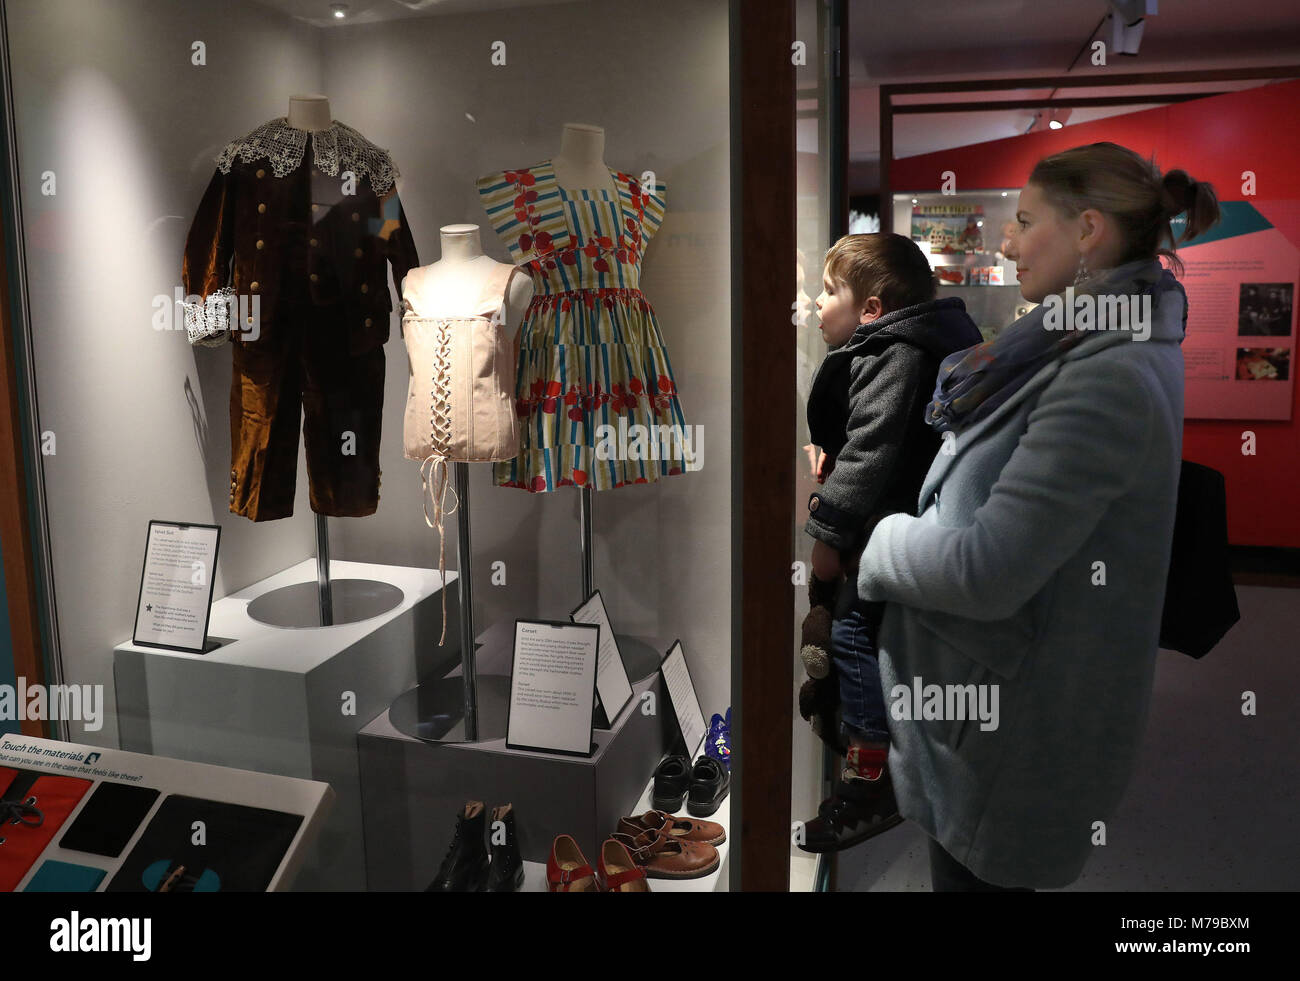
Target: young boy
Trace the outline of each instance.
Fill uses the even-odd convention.
[[[937,433],[925,422],[925,410],[934,392],[939,364],[947,355],[981,342],[981,336],[959,297],[936,299],[936,281],[926,256],[906,237],[895,234],[855,234],[840,239],[826,255],[822,292],[816,300],[823,335],[831,349],[813,377],[807,412],[812,442],[822,449],[818,477],[823,489],[811,495],[806,530],[815,540],[811,565],[815,578],[840,583],[832,623],[832,656],[839,678],[843,734],[849,747],[841,780],[814,820],[806,822],[804,850],[821,853],[846,848],[901,822],[887,768],[889,732],[876,652],[876,638],[884,605],[857,598],[856,561],[875,523],[885,514],[900,511],[914,515],[921,484],[941,444]]]

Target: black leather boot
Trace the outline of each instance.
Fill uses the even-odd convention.
[[[493,808],[488,825],[491,859],[486,888],[487,892],[516,892],[522,887],[524,879],[523,861],[518,847],[512,803]]]
[[[484,803],[477,801],[468,801],[458,817],[455,833],[435,880],[426,888],[425,892],[466,892],[481,891],[487,879],[489,860],[484,838],[485,824],[485,814]]]

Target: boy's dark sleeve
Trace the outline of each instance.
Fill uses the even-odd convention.
[[[811,496],[805,532],[841,551],[849,551],[861,544],[862,532],[893,475],[911,414],[915,410],[920,386],[925,379],[924,352],[910,344],[893,343],[878,357],[855,358],[850,372],[848,438],[825,485]]]

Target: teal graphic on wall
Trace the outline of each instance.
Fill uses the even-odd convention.
[[[1220,202],[1221,220],[1203,234],[1185,243],[1183,247],[1199,245],[1265,230],[1274,227],[1253,205],[1247,202],[1228,201]],[[1171,226],[1176,239],[1184,231],[1186,224],[1186,214],[1178,216],[1171,220]]]

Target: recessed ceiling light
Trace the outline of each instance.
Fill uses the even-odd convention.
[[[336,19],[342,19],[346,17],[348,9],[348,5],[340,3],[331,4],[331,8],[333,15]]]

